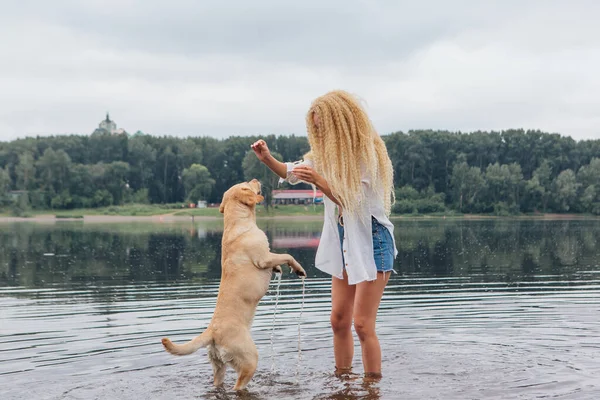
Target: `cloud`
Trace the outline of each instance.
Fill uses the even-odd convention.
[[[0,141],[35,134],[90,133],[108,110],[119,126],[131,132],[138,130],[154,134],[230,136],[234,134],[305,133],[304,115],[313,97],[339,87],[356,93],[366,100],[372,119],[381,133],[409,129],[490,130],[522,127],[562,133],[579,139],[600,137],[598,118],[600,79],[600,29],[595,22],[600,12],[600,4],[593,1],[420,1],[307,1],[303,2],[259,1],[113,1],[8,1],[0,18],[0,45]]]

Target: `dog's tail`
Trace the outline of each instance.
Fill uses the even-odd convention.
[[[166,350],[170,353],[176,355],[187,355],[191,354],[195,352],[199,349],[208,345],[212,342],[212,337],[209,328],[200,335],[185,344],[179,345],[172,343],[170,339],[166,338],[162,338],[162,343]]]

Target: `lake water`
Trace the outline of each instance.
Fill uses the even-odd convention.
[[[380,308],[377,328],[383,350],[383,380],[375,385],[363,382],[359,348],[356,352],[354,375],[335,378],[329,321],[330,279],[313,268],[321,223],[317,221],[260,221],[276,252],[290,252],[309,271],[303,313],[300,319],[301,282],[285,270],[273,332],[274,283],[259,306],[252,330],[260,355],[259,367],[247,393],[239,396],[229,390],[235,381],[235,372],[228,370],[225,389],[212,388],[212,371],[203,349],[188,357],[176,357],[165,353],[159,340],[165,335],[178,342],[187,341],[205,328],[214,309],[220,274],[221,221],[102,224],[60,222],[53,224],[18,223],[0,225],[0,399],[341,399],[600,399],[600,221],[489,220],[485,221],[395,221],[399,256]],[[301,360],[297,353],[298,320],[301,324]]]

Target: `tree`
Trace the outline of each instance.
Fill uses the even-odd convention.
[[[523,206],[523,210],[531,211],[539,209],[542,203],[542,199],[545,194],[545,189],[540,183],[538,177],[533,176],[530,180],[526,181],[524,189],[525,194],[525,198]]]
[[[182,177],[184,187],[185,187],[186,198],[188,202],[195,203],[199,200],[206,200],[210,194],[216,182],[211,176],[210,172],[204,165],[198,164],[192,164],[189,168],[184,169]]]
[[[21,217],[26,216],[26,215],[30,208],[29,199],[29,193],[21,193],[13,202],[11,211],[14,216]]]
[[[64,189],[61,193],[56,195],[52,197],[50,205],[52,209],[67,209],[72,208],[73,200],[68,189]]]
[[[459,211],[472,211],[473,205],[476,203],[479,193],[485,190],[485,181],[479,167],[469,167],[467,163],[463,161],[463,162],[454,166],[452,170],[452,175],[450,180],[450,184],[453,189],[455,203]]]
[[[188,138],[183,140],[179,145],[181,155],[182,165],[203,164],[203,152],[201,147],[192,139]]]
[[[97,186],[103,185],[100,180],[94,181],[93,171],[96,165],[72,164],[69,175],[69,191],[72,196],[73,208],[88,208],[93,206],[92,200]]]
[[[17,189],[22,190],[31,190],[35,182],[36,169],[35,166],[35,162],[32,152],[27,151],[20,155],[19,156],[19,161],[15,168],[15,173],[17,178],[16,183]]]
[[[262,194],[265,199],[264,203],[265,209],[267,209],[272,206],[272,192],[277,186],[279,179],[279,177],[257,158],[253,151],[249,150],[246,154],[243,160],[242,164],[245,180],[249,181],[253,179],[258,179],[261,184],[261,190]],[[271,152],[272,156],[279,161],[283,160],[280,154],[276,152]]]
[[[183,199],[177,198],[179,179],[180,172],[177,167],[177,157],[173,150],[173,147],[170,142],[163,142],[166,146],[157,158],[157,162],[155,166],[155,177],[153,186],[154,190],[151,190],[151,194],[156,200],[156,202],[168,203]]]
[[[408,161],[409,173],[409,184],[419,190],[428,186],[432,182],[432,177],[428,169],[432,155],[432,151],[424,142],[422,133],[413,132],[408,138],[408,141],[405,153],[406,160]]]
[[[67,153],[63,150],[54,151],[52,148],[47,148],[37,162],[42,181],[42,186],[54,193],[60,193],[67,185],[67,177],[71,163],[71,159]]]
[[[585,187],[592,185],[600,185],[600,158],[593,158],[588,165],[585,165],[580,168],[577,174],[577,179],[579,183]]]
[[[596,214],[600,214],[600,158],[592,158],[589,164],[581,167],[577,174],[577,180],[580,186],[583,190],[580,200],[582,208],[582,211]]]
[[[444,198],[444,206],[465,212],[491,212],[496,209],[512,213],[524,211],[564,212],[568,203],[569,212],[594,212],[600,208],[600,140],[577,141],[562,135],[516,129],[496,132],[479,131],[468,133],[429,130],[391,133],[383,136],[394,170],[394,184],[397,189],[409,185],[419,194],[416,200],[405,199],[404,209],[439,209],[440,198]],[[31,137],[0,143],[0,166],[8,175],[10,189],[28,190],[31,207],[39,209],[54,207],[91,207],[97,204],[120,204],[130,200],[164,203],[180,202],[189,197],[191,189],[185,187],[182,174],[194,164],[204,165],[215,182],[210,192],[201,194],[208,202],[218,202],[229,187],[247,178],[260,178],[265,185],[265,195],[270,196],[269,187],[275,188],[277,178],[266,168],[250,159],[244,163],[250,144],[259,138],[234,136],[227,138],[152,136],[139,132],[134,135],[72,135]],[[310,149],[306,136],[264,136],[273,152],[281,154],[286,161],[297,161]],[[574,198],[569,187],[573,180],[564,175],[558,180],[559,173],[567,169],[575,173],[577,192]],[[559,187],[564,197],[558,197]]]
[[[491,198],[493,201],[494,206],[504,203],[513,212],[517,212],[519,208],[520,192],[521,183],[523,178],[520,166],[514,162],[509,165],[496,163],[488,165],[485,175],[485,179],[489,188]]]
[[[7,169],[0,169],[0,203],[4,203],[4,204],[8,203],[9,197],[8,197],[11,184],[11,181],[9,173]]]
[[[436,193],[432,185],[428,188],[419,192],[411,186],[407,185],[400,188],[396,189],[396,202],[393,208],[393,212],[400,214],[424,213],[433,213],[442,212],[446,210],[444,202],[445,197],[445,193]]]
[[[600,213],[600,203],[598,200],[598,191],[595,185],[589,185],[584,190],[580,200],[583,206],[583,211],[590,212],[596,214]]]
[[[118,205],[122,204],[125,192],[128,190],[127,176],[129,175],[129,164],[121,161],[117,161],[106,165],[104,173],[104,186],[112,196],[113,204]]]
[[[533,174],[533,179],[537,182],[537,186],[536,190],[540,195],[542,207],[542,211],[546,212],[547,209],[547,205],[552,193],[552,169],[549,162],[546,160],[544,160],[539,167],[535,170]]]
[[[510,203],[517,211],[520,203],[520,196],[523,179],[523,176],[521,166],[517,163],[512,163],[507,166],[508,170],[508,176],[509,178],[507,183],[509,194],[510,199]]]
[[[133,190],[137,190],[149,187],[154,176],[153,172],[153,168],[156,162],[156,157],[157,151],[149,142],[151,138],[141,135],[137,135],[129,140],[128,159],[127,161],[130,167],[130,171],[128,180]]]
[[[110,192],[105,189],[100,189],[102,190],[97,190],[94,195],[92,202],[94,207],[102,207],[111,205],[113,203],[113,199],[111,194],[110,193]]]
[[[554,184],[556,189],[556,196],[560,211],[569,211],[574,205],[578,190],[579,185],[577,182],[575,174],[570,168],[561,172],[555,180]]]

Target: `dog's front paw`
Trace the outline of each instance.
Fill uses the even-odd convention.
[[[303,278],[307,276],[305,271],[301,265],[294,259],[290,264],[291,271],[296,273],[299,277],[303,277]]]
[[[300,269],[296,270],[295,271],[298,276],[302,278],[306,278],[307,275],[305,271],[301,266]]]

